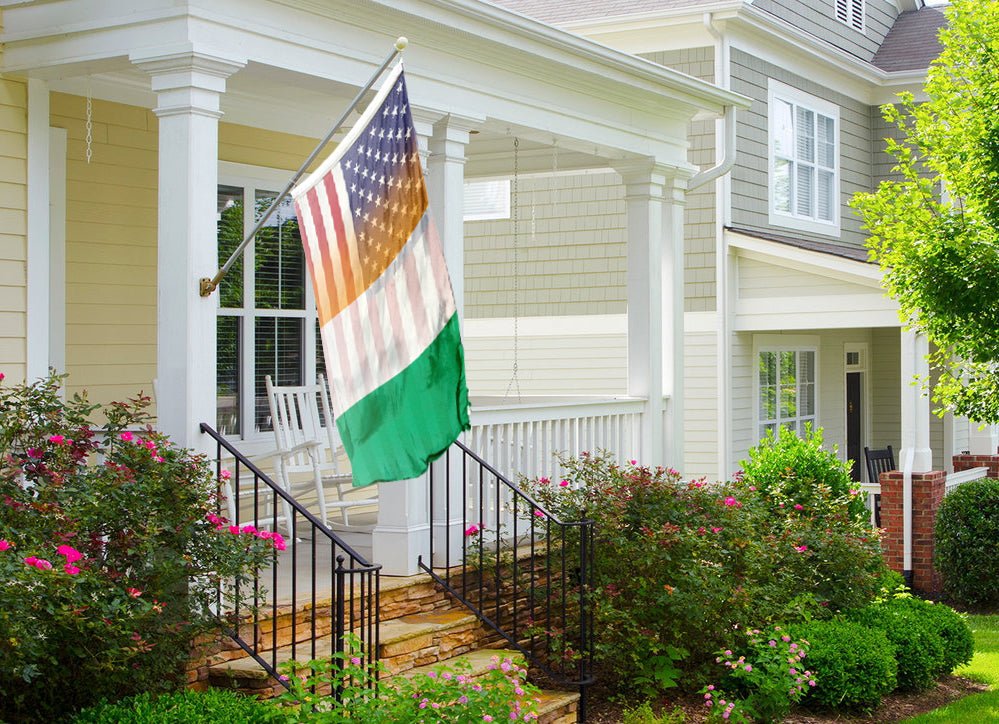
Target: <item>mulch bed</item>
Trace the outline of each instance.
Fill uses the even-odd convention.
[[[785,724],[828,724],[833,723],[850,724],[871,723],[884,724],[901,721],[907,718],[936,709],[959,698],[988,690],[986,685],[960,677],[948,676],[941,679],[933,689],[917,693],[895,693],[884,698],[880,707],[871,713],[851,715],[839,713],[827,714],[803,711],[794,712],[785,720]],[[598,692],[593,692],[589,700],[587,722],[591,724],[619,724],[624,710],[630,706],[626,703],[615,703],[602,698]],[[706,715],[702,698],[688,697],[683,699],[668,700],[653,709],[670,711],[679,706],[686,715],[686,721],[692,724],[706,721]]]

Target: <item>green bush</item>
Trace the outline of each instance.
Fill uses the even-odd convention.
[[[851,462],[838,459],[835,447],[831,450],[824,449],[822,429],[813,431],[810,424],[805,424],[804,438],[785,431],[776,436],[770,429],[757,446],[749,451],[749,459],[742,461],[742,481],[757,488],[764,500],[776,509],[781,510],[800,505],[807,509],[827,499],[840,499],[845,503],[850,513],[860,519],[866,519],[870,516],[865,508],[863,496],[858,494],[857,485],[850,477]]]
[[[284,721],[287,717],[272,704],[223,690],[209,690],[204,692],[183,691],[156,696],[146,693],[124,699],[115,703],[104,703],[81,711],[72,721],[76,724],[230,724],[234,722],[257,724]]]
[[[867,605],[877,594],[884,566],[878,541],[865,516],[852,514],[858,496],[834,494],[826,484],[781,506],[775,501],[776,485],[765,491],[746,480],[720,483],[684,481],[676,470],[617,464],[606,455],[586,455],[563,461],[566,480],[557,483],[544,478],[521,482],[528,493],[562,520],[594,519],[595,550],[590,581],[596,635],[595,656],[603,680],[620,690],[635,690],[648,698],[686,676],[683,685],[692,690],[705,683],[714,665],[714,652],[745,645],[744,624],[762,628],[775,623],[828,616],[843,609]],[[782,471],[804,459],[791,455]]]
[[[99,409],[81,397],[62,400],[57,377],[26,386],[0,387],[0,582],[0,721],[49,721],[99,701],[150,691],[158,694],[184,685],[184,669],[194,637],[219,626],[212,610],[219,582],[239,578],[270,559],[281,540],[240,529],[231,530],[214,514],[217,482],[205,459],[171,445],[165,437],[146,426],[148,397]],[[59,696],[38,696],[39,683]],[[98,414],[107,421],[98,429],[90,420]]]
[[[981,479],[963,484],[945,497],[937,514],[935,533],[935,564],[943,579],[944,592],[954,600],[967,605],[999,605],[999,529],[999,479]]]
[[[943,659],[940,667],[936,672],[936,676],[950,674],[956,667],[969,663],[974,655],[974,634],[964,617],[945,604],[930,602],[911,597],[906,603],[913,611],[924,617],[927,623],[941,639],[943,644]]]
[[[804,704],[820,708],[843,710],[871,710],[877,707],[883,696],[895,689],[897,668],[894,648],[883,631],[841,619],[814,621],[792,627],[792,636],[809,640],[808,666],[815,671],[818,685],[809,691]]]
[[[890,599],[849,613],[849,618],[863,625],[882,630],[895,648],[897,667],[897,685],[899,689],[917,691],[924,690],[932,686],[935,680],[946,667],[947,658],[944,641],[939,632],[939,627],[925,610],[929,604],[911,597]]]

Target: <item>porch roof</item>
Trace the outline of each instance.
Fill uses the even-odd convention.
[[[310,136],[322,135],[336,106],[343,106],[401,34],[410,38],[406,59],[412,97],[428,108],[477,119],[484,134],[511,136],[548,145],[557,136],[560,148],[598,159],[592,165],[639,156],[651,157],[686,168],[686,123],[694,116],[720,115],[728,105],[746,106],[747,101],[737,94],[479,0],[283,0],[222,0],[210,4],[164,0],[98,3],[79,0],[0,0],[3,16],[1,72],[45,79],[54,90],[83,94],[89,86],[96,97],[148,107],[156,105],[147,75],[132,62],[169,54],[196,53],[246,65],[229,79],[222,105],[227,121]]]

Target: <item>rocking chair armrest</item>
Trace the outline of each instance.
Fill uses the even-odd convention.
[[[290,448],[277,450],[274,454],[279,456],[283,459],[296,455],[302,452],[309,452],[322,447],[322,442],[314,440],[310,440],[298,444]]]

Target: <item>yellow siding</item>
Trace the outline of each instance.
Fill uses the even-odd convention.
[[[92,160],[86,161],[86,100],[81,97],[53,92],[50,107],[50,124],[67,130],[66,195],[66,360],[69,393],[86,390],[90,399],[97,402],[126,399],[142,391],[150,394],[156,371],[156,333],[157,118],[147,109],[97,100],[93,101]]]
[[[3,232],[0,236],[0,370],[10,382],[22,382],[26,374],[26,238],[27,90],[24,82],[0,77],[0,228]]]
[[[93,100],[92,162],[86,163],[86,103],[83,97],[54,93],[51,98],[51,125],[67,129],[66,290],[66,354],[69,393],[86,390],[91,401],[104,402],[131,397],[141,391],[151,393],[156,371],[156,273],[158,121],[148,109]],[[18,279],[18,271],[8,265],[24,265],[23,221],[9,216],[6,200],[20,198],[10,172],[20,170],[20,182],[23,187],[23,149],[15,167],[8,151],[12,129],[0,126],[0,175],[0,224],[6,233],[0,236],[0,310],[0,333],[20,329],[22,347],[24,323],[8,313],[18,308],[23,319],[23,287],[6,287],[7,281]],[[227,161],[292,169],[297,168],[314,146],[314,140],[227,124],[220,124],[220,158]],[[18,96],[6,88],[0,88],[0,104]],[[0,106],[0,124],[5,123],[11,116]],[[8,347],[0,339],[0,354]]]

